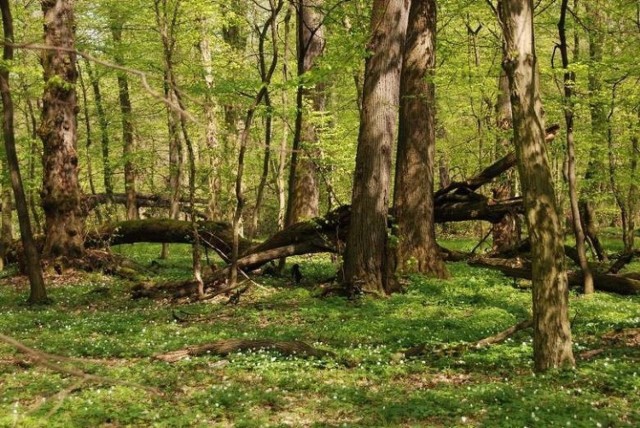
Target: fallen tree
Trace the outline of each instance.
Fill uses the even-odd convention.
[[[625,295],[636,295],[640,294],[640,280],[632,274],[628,275],[616,275],[607,273],[593,272],[595,289],[601,291],[612,292]],[[532,276],[531,264],[527,260],[517,259],[477,258],[467,262],[472,266],[483,267],[498,270],[510,277],[531,280]],[[583,285],[582,273],[578,271],[569,271],[567,274],[570,286],[579,287]]]

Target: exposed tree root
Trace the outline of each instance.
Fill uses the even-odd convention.
[[[159,360],[172,363],[191,356],[211,355],[226,356],[235,352],[255,350],[274,350],[286,356],[297,356],[305,358],[313,357],[316,358],[336,358],[336,354],[330,351],[322,350],[311,346],[304,342],[295,340],[291,341],[265,340],[227,339],[203,345],[192,346],[179,350],[162,354],[157,354],[153,358]]]

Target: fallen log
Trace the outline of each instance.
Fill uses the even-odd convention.
[[[82,202],[82,207],[85,215],[96,208],[100,205],[112,203],[112,204],[127,205],[127,195],[122,193],[107,194],[102,192],[101,194],[94,194],[86,195]],[[170,198],[161,195],[137,194],[135,200],[137,208],[165,208],[167,209],[171,207],[171,202]],[[180,210],[185,213],[189,214],[193,213],[200,219],[208,220],[208,216],[204,213],[190,207],[190,200],[184,197],[179,199]],[[197,198],[194,202],[200,205],[205,205],[209,202],[205,199]]]
[[[523,205],[522,198],[519,197],[500,201],[482,200],[474,202],[447,202],[436,204],[435,211],[435,223],[456,222],[474,220],[484,220],[492,223],[496,223],[502,219],[506,214],[519,214],[523,213]]]
[[[192,223],[187,221],[164,219],[145,219],[124,221],[106,225],[96,232],[88,235],[85,242],[87,246],[96,246],[128,244],[140,242],[163,243],[183,243],[192,244],[194,240]],[[200,221],[197,226],[201,244],[206,247],[218,250],[225,254],[231,252],[232,230],[230,225],[224,222]],[[250,240],[240,238],[240,251],[246,251],[254,245]]]
[[[626,295],[636,295],[640,294],[640,281],[633,276],[608,274],[608,273],[593,272],[594,282],[596,290]],[[504,274],[511,277],[532,280],[532,272],[530,262],[520,259],[483,259],[479,258],[468,261],[471,266],[485,267],[501,271]],[[578,271],[568,271],[567,273],[569,284],[574,287],[581,287],[583,283],[582,273]]]
[[[154,359],[171,363],[176,362],[191,356],[211,355],[226,356],[232,353],[236,352],[260,350],[274,350],[285,356],[296,356],[304,358],[308,358],[312,357],[317,358],[336,358],[336,354],[332,352],[316,348],[304,342],[295,340],[291,341],[265,340],[228,339],[224,340],[219,340],[208,344],[188,347],[178,350],[153,356]]]

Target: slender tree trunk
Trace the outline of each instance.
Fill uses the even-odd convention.
[[[409,16],[400,85],[400,109],[398,143],[395,179],[394,204],[397,223],[396,273],[417,272],[444,278],[449,275],[442,259],[435,239],[434,200],[435,115],[435,86],[433,82],[435,71],[436,13],[436,0],[412,0]]]
[[[30,183],[35,183],[36,178],[35,177],[36,159],[40,159],[42,155],[38,148],[38,144],[37,127],[35,113],[31,99],[27,97],[26,101],[27,107],[25,114],[27,116],[25,121],[31,137],[30,145],[30,149],[28,177]],[[37,190],[33,186],[28,192],[28,202],[33,220],[33,225],[36,233],[41,233],[42,231],[41,220],[39,206],[36,200],[37,198]]]
[[[127,201],[126,208],[128,220],[134,220],[139,218],[139,214],[136,202],[136,174],[133,157],[135,151],[134,132],[132,106],[129,93],[128,78],[125,72],[119,71],[117,75],[119,101],[122,120],[123,153],[124,163],[124,185],[127,196]],[[124,66],[124,61],[123,56],[121,51],[122,47],[122,22],[115,20],[111,23],[112,38],[116,47],[114,54],[114,61],[119,65]]]
[[[509,82],[506,72],[502,71],[499,78],[499,89],[498,98],[496,106],[497,120],[497,129],[500,134],[497,139],[496,144],[496,152],[501,156],[505,154],[509,151],[512,144],[511,139],[504,134],[511,131],[512,127],[512,116],[510,99]],[[513,248],[518,244],[520,237],[518,223],[518,218],[516,214],[506,214],[503,219],[494,225],[492,230],[493,242],[492,249],[496,252],[503,252]],[[494,200],[502,200],[515,196],[513,190],[513,181],[514,177],[513,170],[510,169],[503,175],[498,178],[496,184],[492,189],[492,195]]]
[[[500,20],[503,27],[507,54],[503,66],[509,78],[513,117],[514,141],[524,201],[526,219],[531,243],[532,255],[533,308],[534,330],[534,364],[536,371],[544,371],[551,368],[574,365],[568,314],[568,285],[564,262],[564,251],[560,218],[558,213],[553,184],[544,142],[545,134],[539,90],[539,78],[535,51],[533,23],[533,0],[502,0],[499,5]]]
[[[296,101],[297,111],[289,181],[289,191],[287,225],[295,224],[299,221],[317,216],[319,204],[319,190],[315,158],[318,154],[318,140],[317,131],[310,119],[311,114],[305,110],[304,98],[310,98],[313,112],[323,111],[325,107],[324,85],[320,82],[316,82],[311,89],[305,89],[309,71],[313,69],[324,51],[325,45],[323,15],[320,9],[323,4],[323,0],[297,0],[298,56],[298,76],[299,82]]]
[[[75,87],[77,79],[76,56],[73,52],[75,40],[75,26],[73,2],[69,0],[41,0],[44,17],[44,36],[46,45],[54,48],[43,52],[42,56],[45,84],[41,122],[38,133],[44,145],[43,162],[43,188],[41,193],[46,222],[43,255],[46,259],[62,256],[68,259],[80,258],[84,252],[84,215],[80,206],[81,192],[78,179],[77,126],[77,100]]]
[[[277,32],[277,16],[282,8],[284,0],[269,0],[271,14],[261,29],[259,36],[259,49],[264,51],[264,45],[270,30],[271,32],[271,41],[272,55],[271,62],[267,68],[264,61],[265,57],[262,56],[261,70],[262,86],[256,95],[252,104],[247,111],[240,141],[240,149],[238,157],[238,166],[235,186],[236,204],[233,219],[233,238],[231,260],[228,281],[230,287],[233,287],[237,281],[239,252],[240,224],[245,203],[243,184],[243,178],[245,162],[244,162],[249,139],[249,134],[257,106],[263,102],[265,96],[267,96],[272,77],[277,65],[278,55]]]
[[[249,239],[253,239],[257,232],[261,207],[263,203],[265,189],[268,177],[269,171],[271,152],[272,130],[272,112],[273,108],[268,90],[264,97],[264,103],[267,111],[265,121],[265,128],[264,132],[265,138],[265,143],[262,172],[257,191],[256,201],[252,215],[251,222],[251,226],[249,235]]]
[[[85,66],[92,88],[94,96],[94,100],[99,123],[102,159],[103,173],[103,181],[105,192],[109,195],[114,194],[112,181],[113,177],[113,171],[111,165],[110,155],[109,128],[108,120],[105,113],[99,79],[98,79],[93,70],[89,61],[85,61]]]
[[[183,164],[182,153],[182,142],[180,136],[180,113],[174,110],[178,103],[174,85],[175,80],[173,74],[173,56],[175,44],[174,33],[176,19],[179,5],[175,4],[170,12],[167,0],[154,0],[157,25],[160,31],[163,49],[164,71],[164,94],[169,103],[167,107],[167,119],[169,142],[169,179],[168,184],[170,195],[169,219],[178,219],[181,181]],[[160,256],[163,260],[168,257],[168,246],[164,243]]]
[[[47,296],[44,283],[39,255],[33,238],[29,216],[27,202],[24,191],[15,144],[14,125],[14,114],[9,79],[9,70],[6,65],[13,60],[13,49],[11,45],[5,44],[3,50],[3,59],[5,65],[0,70],[0,91],[2,96],[3,114],[3,136],[9,170],[16,203],[21,233],[21,239],[24,250],[27,274],[30,282],[30,295],[27,302],[34,304],[47,302]],[[0,7],[2,15],[4,38],[9,43],[13,43],[13,23],[8,0],[0,0]]]
[[[11,247],[14,239],[13,234],[13,198],[12,191],[10,187],[10,174],[8,162],[3,162],[2,171],[2,190],[1,195],[2,207],[0,224],[0,270],[4,270],[4,261],[8,251]],[[3,146],[2,154],[1,152],[2,158],[7,158],[6,151]]]
[[[568,5],[568,0],[562,0],[560,20],[558,24],[560,43],[559,47],[562,59],[562,65],[565,70],[564,77],[564,113],[566,126],[567,166],[567,176],[569,188],[572,219],[572,224],[576,242],[576,248],[584,280],[584,294],[591,294],[595,291],[592,272],[589,267],[586,254],[585,237],[580,216],[576,178],[575,146],[574,142],[573,121],[574,112],[573,105],[573,88],[575,84],[575,73],[572,71],[568,71],[569,62],[565,26],[565,22]]]
[[[362,110],[356,158],[356,167],[353,187],[351,221],[345,252],[343,281],[351,293],[364,293],[383,294],[392,286],[388,285],[387,256],[387,215],[390,195],[391,153],[396,128],[399,97],[399,82],[408,12],[409,2],[404,0],[374,0],[371,22],[371,34],[367,48],[372,55],[366,60]]]
[[[282,230],[285,226],[287,206],[285,179],[286,161],[288,157],[288,146],[289,124],[286,120],[289,102],[287,91],[283,89],[282,94],[283,123],[282,136],[278,157],[276,180],[276,186],[278,198],[278,230]],[[283,80],[285,86],[289,79],[288,65],[289,51],[290,25],[293,6],[290,6],[287,10],[284,20],[284,42],[282,58],[283,68],[282,66]]]
[[[221,189],[220,158],[218,139],[218,131],[215,113],[215,104],[212,93],[214,83],[213,78],[212,57],[209,36],[209,26],[206,18],[200,19],[201,29],[201,38],[199,46],[202,58],[204,73],[204,78],[206,87],[204,108],[205,112],[206,122],[205,140],[206,144],[210,170],[208,182],[209,186],[209,195],[208,214],[210,219],[216,219],[218,215],[219,194]]]

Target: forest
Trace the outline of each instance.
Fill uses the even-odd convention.
[[[640,426],[640,229],[640,0],[240,0],[233,2],[194,0],[0,0],[2,17],[0,203],[0,426],[240,426],[244,427],[287,426]]]

